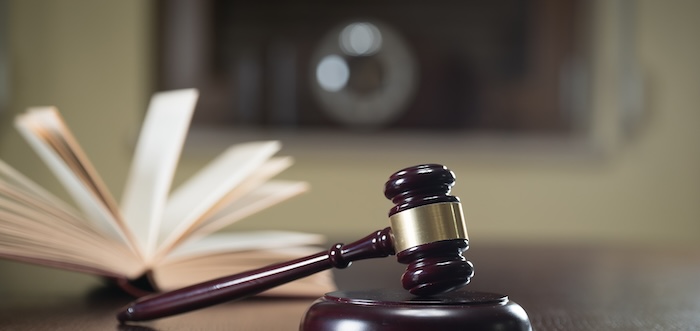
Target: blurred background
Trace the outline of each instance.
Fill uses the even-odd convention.
[[[230,144],[256,139],[280,139],[284,146],[281,154],[295,156],[296,164],[281,177],[309,181],[311,192],[232,226],[230,230],[285,229],[322,233],[332,238],[352,239],[388,225],[386,215],[391,203],[383,197],[383,183],[393,171],[419,163],[444,163],[458,175],[453,193],[463,201],[473,245],[495,242],[667,245],[694,245],[700,237],[700,110],[700,41],[700,2],[692,0],[530,1],[265,1],[173,1],[1,0],[0,9],[0,158],[61,195],[60,186],[12,127],[13,116],[33,105],[56,105],[113,192],[119,197],[148,100],[154,91],[191,87],[200,88],[200,102],[176,179],[182,181]]]

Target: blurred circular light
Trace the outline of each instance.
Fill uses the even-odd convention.
[[[367,56],[375,54],[379,51],[382,45],[382,35],[378,28],[373,24],[365,22],[356,22],[348,25],[340,32],[339,41],[341,50],[345,53],[352,56]]]
[[[341,57],[337,55],[326,55],[319,63],[316,69],[316,78],[320,86],[325,90],[331,92],[335,92],[344,88],[348,83],[350,71],[347,62]]]

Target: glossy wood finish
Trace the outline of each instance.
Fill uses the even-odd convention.
[[[512,244],[506,245],[481,242],[469,249],[469,258],[477,267],[475,276],[465,290],[504,293],[525,309],[536,331],[576,331],[599,330],[632,331],[643,330],[700,330],[700,246],[688,249],[563,244],[543,244],[539,246]],[[119,326],[113,315],[131,299],[122,292],[105,289],[96,277],[4,261],[0,261],[0,330],[75,330],[168,331],[193,330],[296,331],[304,313],[317,298],[260,299],[251,298],[137,325]],[[377,259],[358,262],[346,269],[334,271],[339,288],[345,291],[358,291],[377,288],[393,288],[401,291],[401,285],[395,280],[404,272],[405,266]],[[334,238],[341,242],[347,238]]]
[[[345,268],[353,261],[364,259],[383,257],[395,254],[390,227],[386,228],[348,245],[336,244],[327,251],[299,259],[213,280],[165,293],[151,295],[140,299],[125,307],[117,316],[118,321],[145,321],[169,316],[207,307],[228,301],[241,299],[297,279],[331,268]],[[473,273],[473,265],[463,257],[462,252],[468,248],[468,240],[445,240],[412,247],[399,253],[398,261],[409,266],[402,279],[405,288],[415,295],[433,295],[457,289],[467,284]],[[454,174],[444,166],[432,164],[406,168],[392,175],[385,186],[385,195],[397,204],[392,210],[398,211],[438,202],[458,202],[458,198],[448,195],[455,180]],[[440,222],[440,219],[427,219],[426,222]]]
[[[377,290],[331,292],[313,303],[302,319],[300,330],[305,331],[377,330],[388,331],[421,331],[426,330],[459,331],[477,330],[484,331],[532,331],[526,313],[521,307],[504,295],[490,293],[466,291],[456,291],[434,297],[416,297],[399,290],[383,289]]]
[[[457,197],[449,195],[452,187],[455,183],[455,177],[454,173],[442,165],[436,164],[424,164],[402,169],[391,175],[385,185],[384,193],[386,198],[391,200],[396,205],[390,209],[389,216],[408,209],[432,203],[449,202],[460,202]]]
[[[216,279],[173,291],[144,297],[128,305],[117,315],[117,319],[122,322],[129,321],[145,321],[169,316],[207,307],[228,301],[239,300],[291,281],[331,268],[346,268],[351,262],[363,259],[383,257],[394,254],[393,247],[391,240],[390,228],[385,228],[348,245],[338,244],[333,245],[328,251],[291,261]]]
[[[468,247],[468,240],[446,240],[417,246],[397,253],[397,261],[408,266],[401,278],[401,285],[413,295],[427,296],[445,293],[462,287],[468,284],[474,274],[474,266],[462,254]]]
[[[412,294],[417,295],[433,295],[448,292],[462,287],[469,283],[474,271],[473,265],[463,256],[463,252],[469,248],[468,240],[457,239],[435,242],[416,246],[397,253],[398,262],[409,265],[401,278],[402,287]],[[389,216],[409,209],[434,203],[453,202],[459,202],[459,198],[449,194],[456,181],[455,174],[446,167],[438,164],[424,164],[406,168],[398,171],[391,175],[385,185],[384,195],[395,204],[389,211]],[[438,220],[424,220],[429,222]]]

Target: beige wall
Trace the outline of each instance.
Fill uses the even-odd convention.
[[[334,237],[354,237],[386,225],[385,215],[390,205],[380,193],[387,175],[399,168],[421,162],[443,162],[458,174],[458,183],[454,191],[463,200],[470,223],[469,230],[473,241],[549,241],[695,243],[700,237],[700,131],[696,127],[700,121],[700,65],[700,46],[695,32],[700,31],[700,2],[691,0],[655,1],[637,1],[634,15],[637,55],[647,82],[646,117],[635,136],[628,139],[621,134],[617,117],[619,95],[614,73],[619,63],[615,25],[618,13],[615,5],[600,6],[593,30],[597,45],[593,109],[596,123],[590,139],[584,142],[504,143],[430,137],[413,137],[414,145],[399,144],[391,137],[378,141],[363,138],[304,135],[284,136],[285,153],[295,156],[298,162],[284,177],[310,180],[313,192],[238,224],[236,228],[281,228],[323,232]],[[57,104],[111,188],[118,193],[126,171],[133,140],[151,85],[150,4],[146,1],[39,1],[11,0],[13,112],[38,104]],[[0,156],[32,176],[55,186],[11,128],[9,114],[3,114]],[[202,149],[204,135],[198,135],[188,147],[182,173],[190,173],[203,159],[213,156],[216,148]],[[229,138],[205,145],[219,147],[240,137]]]
[[[40,0],[11,0],[9,4],[9,49],[11,97],[9,111],[2,114],[0,126],[0,152],[3,159],[39,181],[47,181],[52,188],[56,185],[51,176],[12,128],[13,115],[31,106],[53,105],[57,106],[110,186],[120,190],[130,159],[130,150],[144,109],[151,93],[151,7],[148,1],[98,1],[76,0],[45,1]]]

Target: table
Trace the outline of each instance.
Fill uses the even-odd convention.
[[[700,330],[700,251],[696,248],[660,248],[583,245],[555,245],[473,244],[466,255],[475,265],[475,276],[468,288],[472,290],[504,293],[525,308],[536,330]],[[21,284],[0,284],[0,291],[4,296],[0,302],[0,330],[119,330],[123,331],[170,330],[297,330],[300,318],[315,298],[257,298],[224,304],[194,312],[136,325],[118,325],[113,314],[132,299],[116,289],[105,286],[96,286],[96,281],[87,281],[66,292],[28,293]],[[353,290],[385,287],[400,288],[398,279],[404,268],[391,257],[387,259],[357,262],[348,269],[334,271],[339,288]],[[42,271],[30,279],[52,279],[54,274],[64,272],[47,269],[30,269]],[[19,264],[0,261],[0,272],[7,272],[8,268],[17,268]]]

